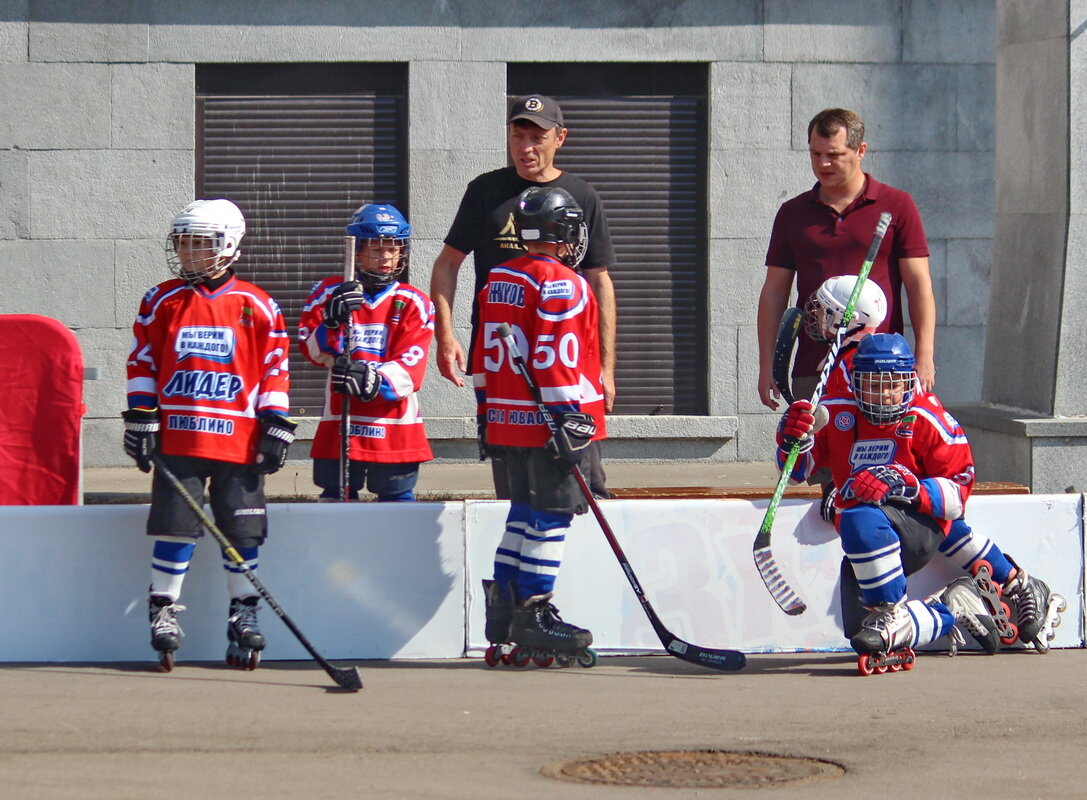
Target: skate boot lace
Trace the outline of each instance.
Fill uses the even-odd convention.
[[[949,633],[950,641],[948,656],[953,657],[957,654],[958,650],[966,645],[966,640],[964,634],[959,630],[958,626],[952,626]]]
[[[256,603],[251,605],[239,602],[236,606],[228,621],[237,631],[259,633],[257,614],[257,607]]]
[[[904,626],[900,624],[907,613],[904,604],[894,604],[885,608],[881,607],[871,608],[868,617],[862,622],[863,627],[876,631],[881,637],[887,651],[893,650],[903,644],[895,641],[895,634],[903,630]]]
[[[152,637],[164,634],[176,634],[183,636],[185,635],[176,619],[177,615],[185,611],[186,607],[176,603],[160,606],[151,622]]]
[[[1019,572],[1006,588],[1004,593],[1015,603],[1017,619],[1021,628],[1024,622],[1037,622],[1039,615],[1039,599],[1038,582],[1019,567]]]

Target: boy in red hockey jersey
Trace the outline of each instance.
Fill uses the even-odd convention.
[[[586,235],[583,213],[571,195],[561,188],[532,187],[520,195],[513,218],[526,253],[492,269],[478,299],[480,318],[471,367],[477,397],[481,447],[491,450],[496,468],[504,468],[512,499],[504,533],[496,553],[493,581],[483,581],[487,603],[486,638],[496,645],[511,641],[545,661],[551,653],[566,661],[585,652],[593,639],[589,631],[561,621],[550,601],[560,564],[567,530],[574,515],[586,512],[588,506],[570,469],[577,468],[588,442],[604,438],[604,398],[598,338],[598,307],[591,287],[575,269],[585,251]],[[538,411],[532,395],[497,331],[503,322],[509,325],[541,390],[543,399],[565,436],[553,438]],[[497,650],[488,649],[488,661],[493,663]]]
[[[134,341],[127,363],[129,408],[122,415],[125,422],[124,449],[145,473],[152,470],[152,457],[158,454],[198,503],[204,504],[206,483],[216,523],[253,570],[267,533],[263,479],[283,466],[296,423],[288,419],[288,336],[279,306],[261,289],[236,277],[234,270],[246,224],[239,208],[227,199],[192,202],[173,219],[167,245],[167,260],[177,277],[151,288],[144,297],[133,327]],[[152,642],[164,671],[171,670],[182,632],[175,618],[185,608],[177,603],[198,536],[204,534],[198,519],[156,469],[146,533],[154,538],[149,606]],[[251,669],[257,666],[264,643],[256,621],[258,595],[244,574],[224,555],[230,598],[227,663]]]
[[[434,308],[427,294],[397,279],[409,263],[411,226],[394,206],[367,204],[357,210],[345,230],[353,239],[356,280],[345,281],[339,276],[328,277],[315,284],[303,308],[299,326],[299,344],[305,357],[316,365],[331,369],[323,412],[310,453],[314,461],[314,483],[322,488],[321,500],[341,500],[340,457],[343,444],[340,423],[343,402],[349,402],[348,450],[349,466],[349,499],[356,499],[364,483],[379,501],[413,501],[420,463],[433,458],[420,412],[418,393],[424,379],[434,327]],[[341,356],[350,351],[350,360]]]
[[[801,453],[791,478],[801,480],[818,465],[830,468],[837,493],[836,524],[846,556],[841,569],[841,602],[845,634],[859,654],[862,672],[881,663],[897,664],[895,655],[934,641],[950,633],[958,643],[957,622],[967,629],[989,653],[998,649],[996,625],[969,577],[955,580],[938,596],[923,601],[906,598],[906,579],[934,557],[953,520],[960,518],[975,480],[971,452],[962,430],[934,395],[919,392],[913,353],[902,335],[877,333],[861,338],[853,354],[849,388],[830,389],[819,402],[820,426],[809,400],[796,400],[783,416],[778,436],[779,458],[799,440]]]
[[[1051,591],[1046,582],[1027,572],[992,540],[969,526],[963,516],[953,520],[937,550],[956,565],[974,577],[997,624],[1002,642],[1009,645],[1017,639],[1041,652],[1047,652],[1066,603],[1064,597]],[[826,397],[848,394],[853,381],[853,360],[859,343],[883,318],[882,313],[871,313],[884,294],[874,283],[865,281],[857,306],[855,322],[850,328],[827,380]],[[833,339],[856,281],[855,276],[840,276],[826,280],[809,302],[805,314],[809,335],[818,342]],[[825,493],[821,513],[824,519],[834,522],[836,492]],[[1010,620],[1003,612],[1002,600],[1011,608]]]

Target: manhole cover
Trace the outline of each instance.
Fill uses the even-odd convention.
[[[817,759],[742,752],[706,750],[702,751],[650,751],[622,753],[549,765],[540,771],[547,776],[571,781],[625,785],[694,788],[769,788],[841,777],[845,772],[844,767]]]

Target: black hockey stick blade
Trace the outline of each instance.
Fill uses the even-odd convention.
[[[729,672],[742,670],[746,665],[746,657],[744,653],[735,650],[704,648],[674,637],[669,641],[658,632],[665,649],[673,656],[697,665],[721,671]]]
[[[339,668],[329,663],[313,646],[251,569],[226,536],[220,530],[158,454],[153,454],[152,459],[157,471],[167,480],[175,492],[197,517],[201,524],[213,537],[226,555],[246,577],[261,596],[314,659],[339,687],[352,691],[357,691],[364,687],[358,667]]]
[[[687,642],[673,635],[663,624],[648,600],[623,550],[601,510],[583,474],[576,465],[570,465],[570,469],[587,504],[590,508],[660,641],[668,653],[682,660],[720,671],[738,671],[746,665],[746,657],[742,652],[734,650],[705,648]],[[541,415],[553,436],[557,435],[557,423],[544,403],[538,384],[529,371],[508,324],[503,323],[497,327],[498,336],[506,342],[513,362],[525,381]]]
[[[773,355],[772,377],[785,403],[791,405],[795,399],[791,390],[790,369],[794,347],[803,315],[802,309],[796,307],[789,307],[784,313],[780,322]]]

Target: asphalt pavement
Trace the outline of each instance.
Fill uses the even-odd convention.
[[[993,656],[922,654],[913,671],[861,677],[849,654],[753,654],[742,673],[716,673],[667,656],[601,658],[596,668],[487,668],[480,659],[360,663],[365,689],[355,694],[338,689],[313,662],[266,663],[253,673],[217,664],[180,664],[169,675],[151,671],[151,665],[0,665],[0,794],[8,800],[123,800],[127,798],[435,798],[546,797],[578,799],[692,797],[869,800],[874,797],[976,798],[1083,798],[1087,781],[1084,704],[1087,687],[1087,651],[1055,650],[1046,655],[1020,651]],[[820,780],[778,785],[790,773],[741,767],[723,776],[747,788],[668,788],[575,782],[548,777],[578,759],[671,750],[705,759],[705,751],[749,753],[827,761],[837,772]],[[650,779],[695,782],[718,777],[689,769],[650,771]],[[595,775],[624,778],[626,770],[603,769]]]

